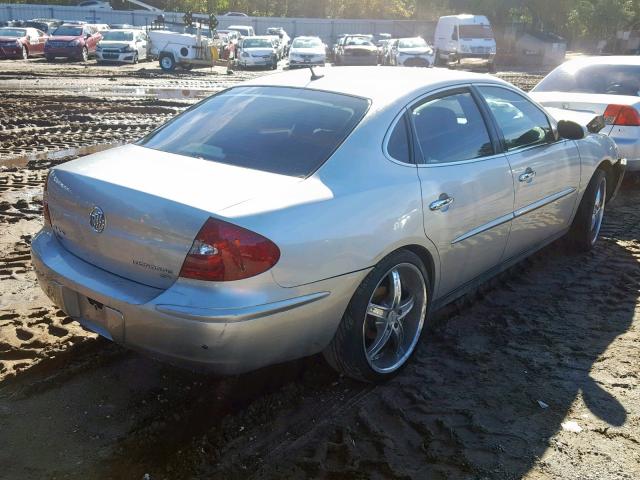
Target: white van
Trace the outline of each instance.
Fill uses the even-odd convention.
[[[240,25],[233,25],[235,26],[230,26],[226,28],[229,30],[233,30],[239,32],[239,33],[242,37],[246,37],[255,36],[255,32],[253,27],[252,26]]]
[[[460,63],[467,60],[486,63],[489,70],[493,72],[496,49],[496,43],[490,23],[486,16],[481,15],[461,14],[440,17],[435,32],[434,45],[437,65],[453,63]]]

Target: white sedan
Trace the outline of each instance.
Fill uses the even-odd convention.
[[[289,51],[289,68],[309,66],[324,66],[326,62],[326,46],[319,37],[303,36],[294,38]]]
[[[627,171],[640,172],[640,56],[608,56],[606,57],[589,57],[569,61],[558,67],[543,79],[531,92],[531,96],[544,106],[592,113],[604,116],[607,126],[602,132],[614,139],[622,156],[626,157],[628,162]]]
[[[114,62],[121,63],[137,63],[142,60],[146,60],[149,54],[148,49],[148,39],[147,35],[144,31],[136,29],[121,29],[117,30],[107,30],[102,33],[102,38],[96,48],[96,59],[99,64]]]

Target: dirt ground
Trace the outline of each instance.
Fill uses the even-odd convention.
[[[234,377],[216,378],[170,367],[117,346],[86,331],[55,308],[38,288],[29,257],[30,240],[41,226],[42,183],[50,166],[111,145],[135,140],[202,97],[260,72],[237,72],[227,76],[224,67],[165,76],[153,63],[121,67],[99,67],[32,60],[0,62],[0,478],[15,479],[154,479],[319,479],[640,479],[640,185],[628,179],[617,200],[608,206],[600,242],[591,254],[575,255],[558,242],[437,315],[427,330],[411,364],[389,383],[380,386],[362,385],[338,376],[317,356]],[[506,70],[498,75],[526,89],[538,81],[541,75]]]

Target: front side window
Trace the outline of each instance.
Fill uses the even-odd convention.
[[[252,87],[236,87],[215,95],[186,111],[144,138],[138,145],[175,154],[290,176],[305,177],[311,174],[326,161],[362,119],[369,107],[369,101],[363,98],[302,88],[256,86]]]
[[[422,153],[424,163],[429,164],[446,163],[473,159],[485,156],[492,155],[494,151],[485,123],[473,97],[469,91],[464,91],[439,97],[426,101],[413,109],[411,115],[415,130],[418,144]]]
[[[547,143],[552,137],[552,130],[547,117],[537,106],[523,96],[509,90],[499,87],[479,87],[479,90],[487,103],[503,135],[506,149],[512,150]]]

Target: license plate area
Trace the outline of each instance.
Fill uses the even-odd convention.
[[[46,284],[46,292],[50,299],[69,316],[80,322],[84,326],[90,330],[110,340],[122,342],[124,339],[124,318],[122,313],[117,310],[105,305],[98,301],[80,294],[54,281]]]

